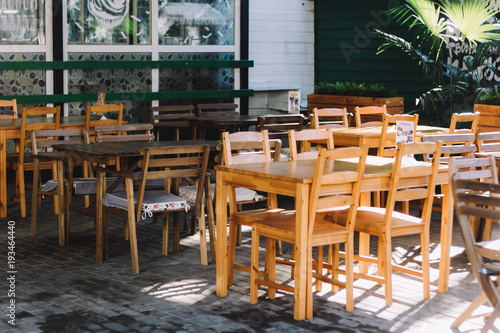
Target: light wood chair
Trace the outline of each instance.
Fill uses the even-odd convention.
[[[93,105],[87,104],[86,108],[85,121],[85,127],[89,133],[90,138],[91,142],[95,142],[95,136],[94,127],[100,125],[123,125],[123,104],[105,104]],[[107,119],[102,119],[101,116],[103,116]]]
[[[491,183],[481,182],[461,178],[458,174],[452,174],[451,183],[458,223],[467,255],[471,264],[471,268],[478,282],[482,292],[464,312],[455,321],[452,325],[455,329],[464,321],[469,318],[475,309],[487,300],[493,308],[493,312],[487,315],[488,318],[481,332],[485,333],[489,331],[500,314],[500,299],[498,275],[500,275],[500,240],[497,239],[490,241],[477,242],[471,229],[469,222],[470,218],[480,218],[500,221],[500,185]]]
[[[172,105],[168,106],[159,106],[150,108],[151,123],[154,125],[154,135],[158,140],[160,131],[166,132],[166,130],[174,130],[174,140],[180,140],[180,131],[182,128],[189,127],[190,124],[187,118],[193,118],[196,116],[194,112],[194,105]]]
[[[360,107],[356,106],[354,111],[355,123],[356,127],[382,126],[382,115],[387,114],[387,110],[386,105],[383,106],[374,106]]]
[[[422,136],[421,141],[424,142],[434,142],[441,141],[443,145],[441,152],[443,155],[441,159],[440,158],[440,163],[447,164],[449,157],[455,157],[460,156],[464,158],[468,158],[473,157],[475,152],[477,151],[477,147],[475,143],[475,135],[471,133],[463,133],[461,134],[446,134],[426,135]]]
[[[354,225],[368,148],[357,148],[339,148],[331,150],[321,149],[318,155],[312,187],[310,193],[307,237],[309,258],[307,262],[310,279],[306,282],[307,298],[306,318],[312,318],[312,276],[316,279],[318,289],[318,280],[346,288],[346,311],[352,311],[354,306],[353,295],[353,245]],[[275,271],[276,255],[274,245],[276,239],[295,245],[295,211],[279,209],[269,209],[267,210],[243,211],[235,215],[235,219],[246,220],[252,223],[251,275],[250,284],[250,302],[255,305],[258,294],[258,285],[268,286],[268,298],[275,299],[275,289],[280,289],[289,292],[295,292],[293,287],[287,284],[275,283]],[[336,281],[336,272],[331,278],[323,275],[323,252],[319,251],[314,272],[312,261],[312,246],[322,249],[324,245],[339,244],[344,242],[346,250],[346,282]],[[341,167],[337,168],[324,167],[329,163],[344,158],[360,158],[356,171],[343,171]],[[266,253],[266,272],[260,272],[259,267],[259,239],[261,235],[267,238]],[[337,209],[342,210],[346,215],[347,219],[332,221],[326,221],[325,216]],[[345,194],[325,195],[326,189],[339,186],[346,189]],[[336,271],[338,262],[332,262],[339,256],[331,256],[332,260],[328,265]]]
[[[17,119],[18,117],[17,104],[16,98],[12,100],[0,100],[0,110],[4,109],[10,109],[12,113],[8,114],[0,114],[0,119]]]
[[[65,224],[70,221],[64,218],[67,213],[65,203],[65,192],[66,176],[64,168],[67,167],[67,157],[65,151],[57,151],[58,146],[69,144],[82,144],[89,143],[88,133],[86,129],[60,129],[58,130],[40,130],[32,131],[31,138],[33,156],[33,189],[31,219],[31,236],[36,236],[37,224],[37,215],[38,205],[40,197],[49,196],[58,196],[59,200],[58,216],[59,222],[59,245],[63,246],[68,244],[69,234],[69,225]],[[57,177],[51,180],[42,186],[40,174],[40,164],[44,161],[49,161],[57,163]]]
[[[500,132],[484,132],[482,133],[478,133],[476,137],[476,142],[478,150],[478,152],[491,152],[500,151]]]
[[[347,112],[347,108],[313,108],[312,113],[312,118],[309,125],[311,129],[336,128],[344,128],[349,126]]]
[[[479,119],[479,112],[469,112],[465,113],[453,113],[450,124],[449,130],[449,134],[462,133],[471,133],[475,135],[477,134],[477,127]],[[471,127],[466,129],[462,128],[457,128],[457,124],[469,123]]]
[[[251,131],[242,131],[233,133],[225,132],[222,134],[223,144],[222,161],[224,165],[265,162],[278,161],[281,147],[280,144],[274,152],[274,160],[271,156],[271,147],[267,129],[261,132]],[[231,286],[233,281],[233,270],[237,269],[245,272],[250,273],[250,267],[235,262],[235,256],[236,246],[240,241],[241,225],[250,226],[250,224],[242,223],[237,219],[230,218],[229,236],[228,245],[228,285]],[[234,197],[239,207],[243,204],[249,202],[247,198],[243,199],[238,196],[239,188],[233,188],[233,191],[229,191],[228,199]],[[267,208],[277,208],[277,199],[275,194],[267,194]],[[230,216],[235,215],[237,212],[230,210]],[[250,190],[254,192],[258,199],[258,192]],[[253,199],[255,203],[258,200]],[[280,141],[274,141],[280,143]]]
[[[183,211],[192,210],[200,220],[200,245],[201,261],[205,266],[208,262],[207,253],[203,192],[210,149],[209,145],[193,145],[178,147],[169,146],[145,148],[141,150],[142,159],[139,163],[140,174],[124,173],[104,169],[105,171],[126,177],[125,182],[126,191],[120,192],[106,193],[103,201],[104,215],[111,212],[128,219],[128,224],[133,273],[139,273],[139,267],[136,228],[136,224],[149,215],[159,213],[163,214],[163,240],[162,251],[163,255],[168,255],[169,223],[165,213],[170,212],[178,213]],[[178,197],[178,190],[179,178],[195,178],[197,185],[197,196],[195,206],[191,207],[186,200]],[[147,190],[146,181],[160,179],[164,180],[171,179],[172,188],[167,188],[168,181],[164,181],[165,188],[161,190]],[[134,191],[133,180],[138,180],[140,184],[138,190]],[[179,238],[174,235],[174,248],[179,248]],[[174,229],[174,233],[179,230],[178,224]]]
[[[304,115],[298,114],[284,114],[282,115],[271,115],[259,116],[257,120],[256,130],[259,131],[267,130],[269,134],[269,139],[279,139],[283,140],[288,138],[288,130],[294,130],[299,131],[304,129],[305,119]]]
[[[234,103],[208,103],[204,104],[197,104],[197,117],[226,117],[239,116],[240,114],[238,110],[238,104]],[[193,127],[193,138],[205,139],[206,135],[206,127],[204,126],[198,131],[197,127]],[[219,133],[218,139],[221,139],[222,132],[230,130],[226,126],[222,127],[213,125],[214,127]],[[232,131],[237,131],[240,129],[236,128]]]
[[[289,132],[289,138],[290,154],[291,160],[317,159],[318,155],[319,145],[328,149],[333,149],[334,147],[333,133],[331,128],[326,129],[307,129],[299,131],[291,130]],[[312,146],[316,148],[316,150],[312,150]]]
[[[95,127],[94,129],[96,136],[95,141],[99,143],[100,142],[123,142],[146,141],[153,141],[155,137],[153,134],[153,130],[154,126],[151,124],[128,124],[124,125],[100,125]]]
[[[439,159],[441,147],[441,142],[437,143],[419,143],[407,144],[399,143],[394,161],[387,200],[385,208],[364,206],[358,207],[354,230],[369,235],[378,236],[378,251],[377,258],[369,257],[369,250],[361,240],[358,260],[378,265],[377,275],[366,273],[361,271],[354,276],[364,278],[385,285],[385,299],[387,307],[392,304],[392,271],[394,270],[422,278],[424,299],[430,299],[429,254],[429,229],[437,174],[439,166]],[[420,235],[420,246],[422,258],[420,271],[392,263],[392,238],[410,235]],[[399,212],[395,210],[396,202],[400,202],[425,199],[421,216],[417,217]],[[409,167],[404,165],[404,156],[411,154],[428,154],[433,152],[436,156],[432,163],[426,162],[412,162]],[[404,186],[406,180],[417,177],[423,179],[420,186],[409,188]],[[345,217],[346,215],[332,214],[331,218]]]
[[[16,189],[14,197],[8,197],[9,200],[19,202],[21,207],[21,217],[26,218],[25,179],[25,171],[33,171],[34,165],[32,159],[26,158],[25,151],[31,144],[30,134],[33,130],[54,129],[59,129],[60,119],[60,106],[55,107],[46,107],[22,108],[20,139],[18,153],[7,156],[7,167],[16,171]],[[56,174],[56,165],[50,161],[45,161],[37,165],[40,170],[52,170],[54,178]],[[30,117],[44,118],[43,122],[37,122],[27,121]],[[55,198],[55,212],[56,214],[58,205],[57,198]]]
[[[418,114],[412,115],[395,115],[383,114],[383,121],[381,134],[378,148],[377,152],[377,156],[388,157],[394,157],[396,152],[396,142],[388,140],[388,130],[389,126],[394,125],[399,121],[413,122],[413,138],[415,137],[418,123],[419,116]]]

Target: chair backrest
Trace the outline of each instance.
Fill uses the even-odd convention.
[[[458,222],[466,252],[470,262],[472,270],[476,277],[482,290],[485,294],[491,304],[495,307],[500,301],[500,296],[496,284],[491,278],[490,272],[499,270],[499,265],[498,258],[500,254],[498,243],[498,239],[494,241],[477,243],[469,223],[469,217],[489,219],[496,221],[500,221],[500,185],[463,179],[457,174],[453,174],[451,178],[451,185]]]
[[[4,109],[9,109],[11,110],[10,114],[0,114],[0,119],[18,119],[17,104],[16,98],[12,100],[0,100],[0,111]]]
[[[448,159],[448,169],[450,177],[456,174],[456,179],[465,179],[498,183],[498,173],[494,156],[489,156],[485,157],[469,158],[452,157]]]
[[[447,134],[429,135],[425,135],[421,137],[422,142],[434,142],[441,141],[443,145],[441,152],[444,155],[441,159],[441,163],[447,163],[449,156],[458,156],[469,157],[473,156],[477,149],[475,142],[475,135],[471,133],[464,133],[462,134]]]
[[[267,130],[269,133],[269,139],[283,139],[288,138],[288,130],[294,130],[299,131],[303,129],[305,120],[304,116],[300,114],[286,114],[284,115],[271,115],[259,116],[257,120],[256,130],[259,131]]]
[[[271,149],[269,137],[267,131],[258,132],[254,131],[241,131],[233,133],[225,132],[222,133],[223,152],[222,164],[227,165],[249,163],[269,162],[273,160],[271,156]],[[279,147],[274,152],[274,160],[278,160],[281,149],[281,141],[273,141],[277,142]]]
[[[484,132],[482,133],[478,133],[476,137],[476,141],[477,147],[479,152],[489,152],[500,151],[500,132]]]
[[[239,115],[239,110],[237,112],[238,104],[232,103],[212,103],[208,104],[197,104],[197,116],[207,116],[214,117]]]
[[[387,114],[387,110],[386,105],[381,106],[374,106],[360,107],[356,106],[354,111],[355,123],[356,127],[380,126],[382,125],[382,115]]]
[[[151,123],[154,125],[154,133],[156,138],[158,135],[158,130],[162,128],[174,128],[176,132],[175,140],[179,140],[179,128],[189,126],[189,121],[185,120],[187,118],[191,118],[195,117],[193,105],[171,105],[169,106],[163,106],[151,107],[150,110]]]
[[[314,129],[327,128],[339,128],[348,127],[347,108],[313,108],[312,112],[312,117],[310,127]]]
[[[24,163],[24,157],[25,147],[32,146],[30,135],[32,131],[41,130],[54,130],[59,129],[60,123],[60,105],[55,107],[39,107],[29,108],[23,107],[21,119],[21,129],[19,145],[19,156],[18,160],[20,165]]]
[[[93,105],[87,104],[86,108],[85,123],[85,127],[89,132],[90,137],[92,142],[95,140],[94,135],[94,127],[100,125],[122,125],[123,121],[123,104],[105,104]],[[91,119],[94,112],[96,117],[104,116],[107,119]]]
[[[400,143],[398,144],[392,171],[386,205],[386,209],[383,222],[385,228],[390,228],[392,221],[392,214],[394,210],[396,202],[406,202],[424,199],[421,219],[423,223],[429,224],[431,217],[433,200],[435,192],[436,178],[438,171],[442,144],[438,142],[436,143]],[[432,162],[419,162],[415,160],[408,161],[407,155],[412,155],[428,154],[434,154],[435,157]],[[399,184],[405,184],[406,180],[417,177],[423,179],[419,186],[411,187],[410,188],[401,186]]]
[[[57,146],[61,145],[74,144],[82,144],[89,143],[89,137],[87,129],[59,129],[57,130],[35,130],[31,132],[31,142],[32,150],[35,155],[39,153],[41,149],[53,148],[57,150]]]
[[[154,135],[152,132],[153,128],[153,124],[129,124],[125,125],[112,125],[104,126],[100,125],[95,127],[94,130],[96,134],[95,141],[98,142],[121,142],[144,141],[150,141],[150,142],[154,140]]]
[[[412,115],[394,115],[384,114],[381,134],[377,154],[377,156],[391,157],[395,156],[396,150],[396,142],[388,140],[388,130],[389,126],[394,125],[399,121],[405,121],[413,123],[413,133],[408,133],[408,135],[412,135],[414,139],[416,133],[418,121],[419,117],[418,114]],[[396,136],[397,134],[398,128],[395,128]]]
[[[351,147],[331,149],[331,150],[321,148],[318,154],[312,186],[310,194],[309,207],[309,216],[308,237],[311,239],[318,210],[349,205],[350,207],[345,225],[346,229],[353,233],[354,229],[354,223],[358,206],[362,180],[365,171],[366,159],[368,152],[368,146],[361,147]],[[333,167],[329,166],[332,161],[348,158],[359,158],[359,162],[355,171],[342,169],[342,165],[334,163]],[[341,187],[347,190],[342,194],[328,195],[333,187]]]
[[[186,178],[197,180],[196,215],[199,216],[203,197],[203,190],[205,182],[210,150],[210,145],[191,145],[189,146],[171,146],[143,148],[140,152],[143,158],[138,165],[141,171],[137,178],[140,182],[137,199],[137,219],[140,219],[142,206],[147,180],[155,180],[159,179],[166,180],[171,180],[171,182],[165,181],[165,186],[170,183],[175,184],[171,191],[178,196],[179,179]]]
[[[477,134],[477,128],[479,117],[479,112],[468,112],[466,113],[453,113],[450,124],[449,132],[450,134],[457,133],[468,133]],[[470,129],[457,129],[457,125],[460,123],[470,123]]]
[[[290,156],[292,161],[293,160],[316,159],[318,156],[319,146],[325,147],[328,149],[334,149],[334,143],[332,129],[328,128],[329,129],[307,129],[300,131],[289,130],[289,135]],[[316,150],[312,150],[312,146],[316,146]]]

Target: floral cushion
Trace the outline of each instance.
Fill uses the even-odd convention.
[[[266,198],[261,195],[256,192],[256,191],[244,188],[235,188],[236,195],[236,199],[238,202],[247,201],[258,201]],[[183,186],[179,187],[179,196],[187,200],[189,203],[194,204],[196,199],[196,185],[190,186]],[[215,184],[210,184],[211,190],[212,199],[214,198],[215,188]]]
[[[148,216],[152,216],[152,212],[157,211],[180,210],[188,211],[191,207],[186,200],[168,192],[160,190],[147,190],[145,193],[142,205],[142,219],[144,219]],[[128,209],[127,200],[127,192],[116,192],[114,193],[107,193],[104,198],[103,204],[107,206],[120,208],[126,210]],[[138,191],[134,191],[134,204],[137,204]]]

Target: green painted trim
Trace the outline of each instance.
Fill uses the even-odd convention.
[[[220,90],[215,91],[211,90],[201,91],[185,91],[153,92],[106,93],[106,101],[150,100],[183,99],[216,98],[224,98],[247,97],[253,96],[254,91],[250,89],[242,89],[240,90]],[[16,99],[18,104],[36,104],[59,103],[86,102],[97,102],[97,94],[74,94],[66,95],[62,94],[60,95],[33,95],[29,96],[25,95],[2,96],[2,99]]]
[[[29,70],[82,69],[140,69],[163,68],[249,68],[254,66],[253,60],[233,60],[229,61],[64,61],[42,62],[0,62],[0,70]]]

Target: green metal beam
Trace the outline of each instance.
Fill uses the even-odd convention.
[[[64,70],[69,69],[140,69],[163,68],[249,68],[254,66],[253,60],[229,60],[225,61],[67,61],[39,62],[0,62],[0,70],[51,70],[60,69]]]

